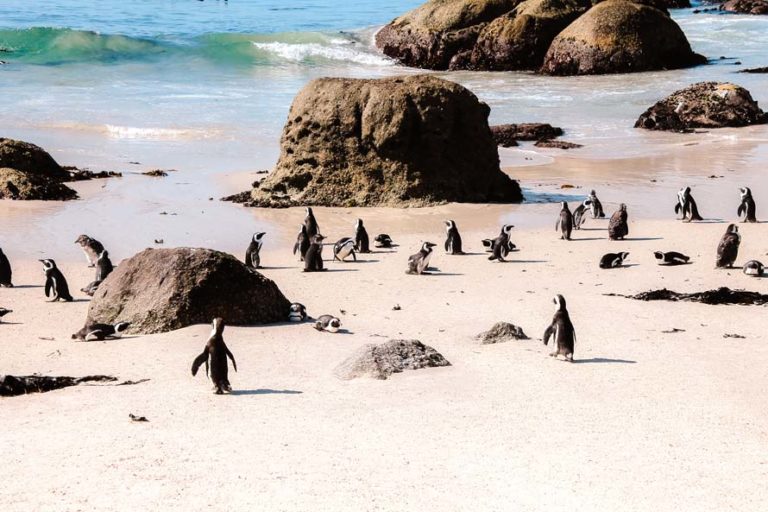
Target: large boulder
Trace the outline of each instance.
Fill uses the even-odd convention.
[[[635,124],[635,128],[684,132],[699,128],[737,127],[768,122],[766,115],[759,107],[757,103],[746,89],[730,83],[702,82],[677,91],[652,106],[641,115]]]
[[[10,168],[0,168],[0,199],[27,200],[70,200],[78,197],[76,192],[59,181],[33,172],[24,172]]]
[[[273,172],[252,191],[252,206],[320,205],[327,206],[418,206],[447,202],[521,202],[522,196],[519,185],[500,170],[498,152],[488,124],[489,107],[461,85],[431,76],[412,76],[371,80],[331,78],[313,80],[299,92],[293,102],[281,139],[281,155]]]
[[[480,31],[489,22],[515,8],[522,0],[430,0],[417,8],[397,18],[382,28],[375,36],[376,45],[387,55],[408,66],[441,70],[460,67],[450,63],[458,55],[467,55],[472,49]]]
[[[101,323],[131,322],[129,333],[159,333],[181,328],[194,324],[209,323],[214,317],[222,317],[228,325],[249,325],[286,321],[290,305],[275,283],[228,254],[208,249],[177,248],[173,249],[147,249],[122,262],[100,285],[90,305],[86,324]]]
[[[0,138],[0,199],[31,200],[70,200],[78,197],[76,192],[62,183],[71,177],[70,173],[59,165],[48,153],[41,148],[33,144],[8,138]]]
[[[391,340],[380,345],[368,344],[361,347],[335,369],[334,373],[339,379],[349,380],[362,377],[366,377],[384,380],[394,373],[399,373],[405,370],[413,370],[431,367],[451,366],[449,362],[439,353],[434,349],[416,340]]]
[[[719,9],[728,12],[746,14],[761,15],[768,14],[768,1],[764,0],[729,0],[720,5]]]
[[[672,19],[659,9],[626,0],[607,0],[596,5],[561,32],[553,41],[545,57],[541,72],[554,75],[579,75],[632,72],[690,67],[706,62],[706,58],[693,52],[682,30]]]
[[[471,64],[460,66],[474,69],[491,70],[522,70],[539,68],[553,39],[572,22],[591,7],[590,0],[526,0],[510,12],[495,19],[480,31],[471,54]],[[457,57],[454,62],[459,65],[462,61]]]

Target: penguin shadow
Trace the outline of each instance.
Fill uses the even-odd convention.
[[[478,256],[486,254],[491,254],[487,252],[464,252],[458,254],[446,253],[446,256]]]
[[[653,241],[662,240],[665,238],[661,237],[634,237],[632,238],[626,238],[622,241]]]
[[[14,322],[4,321],[0,321],[0,326],[5,325],[23,325],[23,323],[21,322]]]
[[[572,238],[568,241],[593,241],[602,240],[606,238],[604,237],[588,237],[586,238]]]
[[[44,288],[44,286],[42,285],[14,285],[14,287],[12,288],[6,288],[10,290],[13,289],[25,289],[40,288]]]
[[[257,271],[268,270],[283,270],[294,269],[298,267],[290,266],[261,266],[257,269]]]
[[[638,362],[634,360],[617,359],[594,357],[596,358],[582,359],[574,359],[573,362],[575,364],[603,363],[608,363],[631,364],[635,364]]]
[[[356,260],[348,260],[344,261],[338,260],[334,260],[335,263],[343,263],[356,264],[377,263],[381,261],[377,259],[364,260],[362,259],[358,259]]]
[[[432,276],[462,276],[465,274],[461,273],[442,272],[439,268],[433,267],[430,266],[428,270],[422,272],[421,275]]]
[[[279,390],[263,388],[264,389],[254,389],[232,390],[229,394],[232,396],[240,396],[263,395],[277,394],[294,395],[303,394],[303,391],[295,390]]]
[[[511,263],[532,264],[545,263],[549,263],[549,260],[524,260],[512,259],[510,260],[505,260],[505,262]]]
[[[308,272],[304,271],[307,273],[326,273],[347,272],[357,272],[358,270],[359,269],[341,268],[330,268],[326,267],[321,271],[312,271]],[[351,263],[349,262],[344,262],[347,263]]]
[[[723,219],[703,219],[705,220],[687,222],[683,221],[684,223],[691,224],[723,224],[729,222]]]

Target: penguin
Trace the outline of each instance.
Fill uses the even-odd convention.
[[[320,234],[315,234],[310,245],[306,252],[304,260],[305,264],[304,272],[323,271],[328,269],[323,268],[322,249],[322,241],[326,238]]]
[[[429,268],[429,263],[432,255],[433,249],[436,245],[436,244],[429,242],[424,242],[419,252],[409,257],[407,274],[415,274],[420,275],[425,273]]]
[[[606,216],[604,212],[603,207],[599,199],[597,198],[595,190],[591,190],[589,195],[587,199],[584,204],[590,207],[593,219],[602,218]]]
[[[225,343],[222,335],[224,328],[224,322],[222,318],[215,318],[212,323],[212,330],[208,340],[202,353],[194,359],[191,370],[194,377],[200,367],[204,362],[206,366],[206,374],[208,374],[209,360],[210,358],[210,377],[214,384],[215,393],[221,395],[225,392],[231,392],[231,387],[228,377],[228,365],[227,356],[231,359],[235,371],[237,372],[237,367],[235,359],[233,355]]]
[[[573,229],[580,230],[581,225],[585,222],[586,218],[586,209],[588,205],[588,200],[584,200],[573,212]]]
[[[341,323],[340,319],[331,315],[321,315],[317,320],[313,327],[319,331],[325,331],[333,333],[337,333],[341,327]]]
[[[304,222],[304,225],[306,229],[307,236],[311,239],[320,232],[319,227],[314,215],[313,211],[311,207],[306,207],[306,214]]]
[[[548,355],[557,358],[558,355],[563,355],[568,361],[573,362],[574,348],[576,337],[575,330],[566,307],[566,302],[563,296],[559,294],[554,299],[557,309],[554,315],[551,323],[544,332],[543,339],[544,344],[547,345],[550,338],[552,336],[555,344],[555,351]]]
[[[762,277],[764,273],[764,265],[760,262],[756,260],[750,260],[744,264],[742,268],[745,275],[757,277]]]
[[[355,234],[355,248],[357,252],[362,253],[370,253],[369,241],[369,237],[367,232],[363,224],[362,219],[358,219],[356,223]]]
[[[488,259],[491,261],[497,260],[503,262],[505,261],[505,258],[514,246],[509,239],[510,232],[515,227],[512,225],[503,225],[499,236],[494,239],[491,244],[492,250],[492,254]]]
[[[378,234],[375,238],[376,247],[381,248],[391,248],[393,242],[390,236],[386,234]]]
[[[671,251],[669,252],[655,251],[654,254],[655,258],[658,260],[660,265],[664,265],[671,266],[687,264],[690,259],[690,257],[678,252]]]
[[[628,234],[628,226],[627,219],[628,217],[626,204],[622,203],[619,209],[611,216],[608,227],[609,240],[623,240]]]
[[[345,261],[345,259],[351,255],[356,262],[356,251],[355,249],[356,245],[354,240],[348,237],[344,237],[335,243],[333,249],[334,256],[334,260]]]
[[[263,243],[263,237],[265,236],[266,232],[258,232],[253,235],[246,252],[245,261],[246,266],[250,268],[257,269],[261,268],[260,261],[260,253]]]
[[[557,221],[555,229],[561,232],[561,239],[566,240],[570,240],[573,227],[573,216],[569,209],[568,205],[566,201],[561,202],[562,207]]]
[[[51,259],[38,260],[43,264],[46,277],[45,290],[46,297],[53,297],[51,302],[62,300],[69,302],[74,300],[69,291],[67,281],[61,272],[57,267],[55,261]]]
[[[298,303],[292,303],[289,309],[288,320],[291,322],[301,322],[305,321],[308,317],[305,305]]]
[[[97,262],[96,273],[94,281],[89,284],[84,288],[80,290],[90,296],[93,296],[101,283],[114,269],[113,265],[108,255],[108,251],[104,250],[99,257]]]
[[[446,253],[454,255],[461,255],[465,254],[462,249],[462,240],[454,220],[445,220],[447,236],[444,246]]]
[[[0,308],[0,323],[2,323],[2,318],[8,314],[12,313],[13,311],[9,309],[1,307]]]
[[[72,339],[76,339],[82,341],[102,341],[108,338],[114,339],[121,337],[123,333],[131,324],[127,322],[119,322],[115,324],[109,324],[99,323],[87,324],[80,330],[76,333],[71,335]]]
[[[605,269],[616,268],[622,267],[624,260],[628,259],[629,253],[627,252],[621,252],[619,253],[608,253],[603,256],[600,261],[599,266],[601,269]]]
[[[738,231],[738,227],[734,224],[730,224],[722,237],[717,249],[716,268],[732,268],[735,261],[738,255],[738,251],[741,240],[741,236]]]
[[[480,241],[484,247],[486,252],[494,253],[495,239],[484,239]],[[511,252],[516,249],[516,245],[510,241],[508,241],[507,248],[507,252]]]
[[[294,246],[293,251],[294,256],[298,252],[300,257],[300,261],[304,261],[306,253],[309,248],[310,244],[310,238],[307,234],[306,227],[305,225],[301,225],[297,240]]]
[[[741,197],[741,202],[736,213],[740,217],[742,222],[748,222],[753,223],[757,222],[755,214],[756,214],[756,206],[749,187],[740,187]]]
[[[75,243],[80,245],[85,255],[90,267],[95,267],[99,256],[104,250],[104,246],[98,241],[83,234],[76,239]]]
[[[682,212],[682,220],[685,222],[698,221],[703,220],[698,211],[697,205],[691,193],[691,188],[687,186],[678,191],[678,200],[675,209],[675,214]]]
[[[0,248],[0,287],[6,287],[11,288],[13,287],[12,278],[12,269],[10,263],[8,259]]]

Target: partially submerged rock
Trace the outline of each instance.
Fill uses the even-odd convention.
[[[61,181],[69,180],[70,174],[55,161],[51,155],[37,145],[17,140],[5,138],[0,138],[0,167],[14,169],[21,172],[34,174],[43,177],[51,178]]]
[[[113,382],[118,379],[112,376],[100,375],[88,376],[76,378],[63,376],[63,377],[42,376],[38,375],[26,376],[0,375],[0,396],[16,396],[33,393],[41,393],[63,388],[77,385],[84,382]]]
[[[425,345],[417,340],[392,340],[379,345],[368,344],[361,347],[335,369],[334,373],[339,379],[349,380],[362,377],[366,377],[384,380],[394,373],[431,367],[451,366],[449,362],[433,348]]]
[[[519,185],[500,170],[498,152],[487,121],[490,109],[468,90],[458,84],[431,76],[422,75],[374,80],[331,78],[314,79],[298,93],[292,105],[281,139],[281,154],[275,169],[252,192],[251,205],[272,207],[300,205],[346,206],[420,206],[448,202],[521,202],[522,195]]]
[[[566,150],[579,148],[584,146],[582,144],[574,143],[566,141],[558,140],[540,140],[535,143],[534,146],[544,148],[549,148],[562,149]]]
[[[72,200],[78,197],[76,192],[57,180],[31,172],[24,172],[10,168],[0,168],[0,199],[25,200]]]
[[[649,301],[657,301],[661,300],[670,301],[678,301],[699,302],[711,305],[764,305],[768,303],[768,295],[744,290],[733,290],[726,287],[722,287],[717,289],[691,293],[679,293],[667,289],[653,290],[639,293],[635,295],[626,295],[610,294],[638,300]]]
[[[641,115],[635,124],[636,128],[685,132],[698,128],[738,127],[768,122],[768,118],[747,90],[731,83],[709,82],[701,82],[675,92],[652,106]]]
[[[728,12],[745,14],[760,15],[768,14],[768,1],[764,0],[728,0],[720,5],[720,10]]]
[[[275,283],[228,254],[207,249],[176,248],[172,249],[147,249],[124,261],[101,283],[90,305],[86,324],[99,323],[114,324],[118,322],[130,322],[129,333],[160,333],[200,323],[209,323],[214,317],[221,317],[230,325],[249,325],[285,321],[290,304]]]
[[[744,69],[739,71],[739,73],[762,74],[768,73],[768,67],[760,67],[756,68],[750,68]]]
[[[509,147],[517,146],[517,141],[536,141],[554,138],[563,135],[563,130],[558,127],[554,127],[547,123],[521,123],[517,124],[508,124],[496,125],[489,127],[498,146]]]
[[[541,72],[554,75],[582,75],[633,72],[691,67],[706,62],[704,57],[693,52],[688,41],[680,28],[672,19],[659,9],[626,0],[609,0],[599,3],[557,35],[546,54]]]
[[[513,340],[526,340],[530,339],[524,332],[522,328],[513,324],[506,322],[498,322],[489,330],[481,333],[476,336],[476,339],[480,340],[482,344],[494,344],[501,343]]]

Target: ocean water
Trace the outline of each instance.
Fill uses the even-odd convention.
[[[120,168],[130,161],[210,172],[269,168],[277,157],[280,132],[293,96],[307,81],[320,76],[376,77],[419,72],[399,66],[379,53],[371,42],[377,27],[421,3],[417,0],[230,0],[36,0],[24,2],[0,0],[0,59],[8,63],[0,67],[0,110],[4,135],[36,140],[73,165]],[[735,74],[740,68],[768,65],[768,17],[692,13],[692,9],[671,11],[696,50],[711,59],[711,64],[687,70],[595,77],[552,78],[526,73],[438,73],[467,86],[492,107],[491,122],[547,121],[566,128],[566,138],[587,145],[580,154],[596,158],[655,154],[676,141],[632,129],[635,118],[656,100],[678,88],[700,80],[730,80],[749,88],[757,100],[768,101],[768,75]]]

